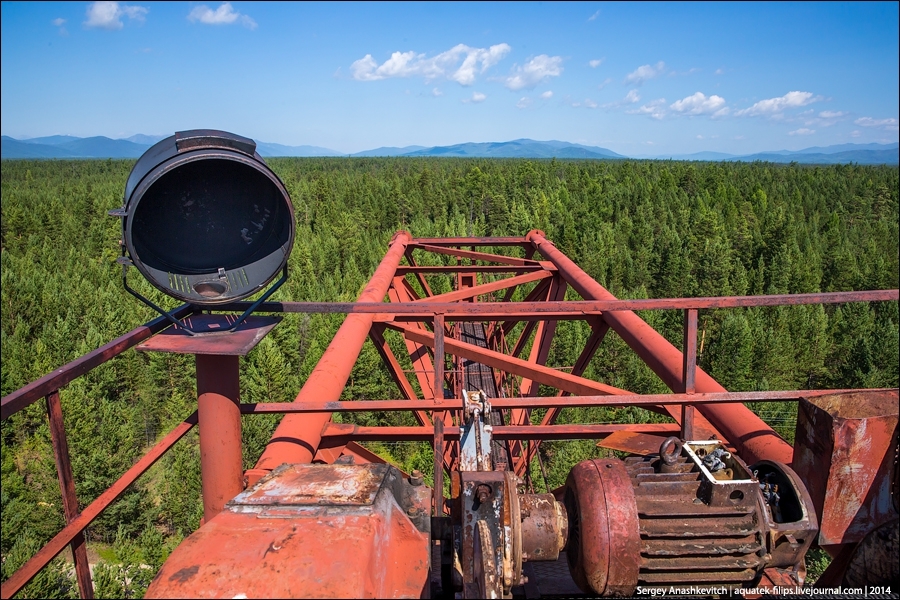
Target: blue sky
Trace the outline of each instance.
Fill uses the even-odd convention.
[[[525,138],[562,140],[604,147],[628,155],[714,151],[742,153],[847,143],[894,142],[898,140],[898,3],[884,3],[450,3],[162,3],[138,2],[2,3],[1,133],[18,138],[59,134],[119,137],[205,127],[225,129],[267,142],[321,146],[348,153],[381,146],[440,145]]]

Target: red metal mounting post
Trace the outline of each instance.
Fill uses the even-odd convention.
[[[695,394],[695,387],[698,313],[697,309],[686,309],[684,316],[683,365],[684,394]],[[694,425],[695,409],[693,405],[683,404],[682,409],[682,439],[689,440],[694,440]]]
[[[197,354],[195,358],[198,401],[199,439],[201,462],[201,484],[205,521],[207,522],[224,509],[225,504],[244,489],[243,482],[240,400],[239,356],[222,356]]]
[[[240,356],[246,355],[281,319],[276,317],[250,317],[232,332],[221,334],[214,333],[228,328],[236,317],[229,315],[197,315],[184,319],[193,330],[206,332],[200,335],[188,335],[183,329],[169,328],[136,348],[141,351],[153,351],[195,355],[201,459],[201,486],[205,521],[209,521],[224,509],[225,504],[244,489],[242,453],[240,394]]]

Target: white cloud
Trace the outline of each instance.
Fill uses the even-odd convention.
[[[604,62],[605,58],[600,58],[602,59],[594,59],[590,60],[588,64],[592,68],[596,68],[602,64]]]
[[[588,108],[594,109],[598,107],[597,103],[590,99],[585,99],[583,105]]]
[[[624,83],[629,84],[639,85],[648,80],[656,77],[663,73],[666,64],[660,60],[655,66],[647,65],[640,66],[634,71],[626,76]]]
[[[561,56],[555,56],[551,57],[545,54],[534,57],[522,66],[515,65],[510,76],[505,79],[505,86],[511,90],[515,91],[526,88],[531,89],[549,77],[554,77],[558,76],[562,73],[563,69],[561,65],[563,60]]]
[[[144,17],[149,11],[146,7],[128,5],[113,1],[97,1],[89,5],[86,11],[87,20],[83,24],[85,27],[112,30],[118,30],[123,28],[122,18],[126,17],[143,23]]]
[[[726,71],[722,68],[718,68],[714,73],[714,75],[723,75],[725,72]]]
[[[57,18],[52,21],[53,26],[60,27],[62,26],[66,23],[66,19],[62,18]]]
[[[618,101],[607,103],[602,105],[602,108],[607,109],[614,109],[640,102],[641,96],[637,90],[632,89],[628,91],[624,98]]]
[[[804,106],[822,99],[821,96],[814,96],[812,93],[803,91],[791,91],[781,97],[766,99],[758,102],[746,109],[736,111],[735,115],[742,116],[758,116],[769,115],[774,117],[789,108],[794,108]]]
[[[597,19],[601,13],[601,10],[597,10],[596,12],[591,15],[588,19],[588,21],[593,21]]]
[[[478,75],[497,63],[510,52],[511,48],[508,44],[502,43],[486,48],[473,48],[463,44],[459,44],[451,49],[429,58],[414,51],[393,53],[390,59],[379,65],[370,54],[352,63],[351,69],[354,79],[361,81],[375,81],[389,78],[422,76],[428,81],[445,78],[466,86],[473,85]]]
[[[791,131],[787,134],[790,136],[802,136],[811,135],[815,133],[815,131],[807,128],[800,128],[793,131]]]
[[[696,137],[696,139],[701,140],[705,139],[704,138],[704,136],[699,134]]]
[[[548,99],[552,98],[553,94],[553,92],[549,90],[544,92],[539,96],[544,99]]]
[[[198,22],[209,25],[229,25],[239,22],[246,27],[252,30],[257,28],[257,23],[250,17],[235,11],[230,2],[225,2],[214,10],[205,5],[200,5],[191,10],[187,18],[192,22]]]
[[[841,118],[847,115],[848,113],[841,111],[821,111],[818,116],[825,119],[834,119]]]
[[[862,117],[854,121],[855,124],[864,127],[877,127],[882,128],[887,131],[898,131],[898,119],[892,118],[880,119],[876,119],[869,117]]]
[[[692,95],[671,104],[669,108],[678,113],[689,115],[717,114],[721,115],[726,113],[721,113],[725,108],[725,99],[717,95],[706,96],[701,92],[698,91]]]
[[[479,103],[484,101],[487,97],[484,93],[478,92],[473,92],[473,94],[471,98],[471,102],[475,103]]]
[[[434,97],[438,97],[443,95],[443,92],[439,89],[440,88],[434,87],[431,93]]]
[[[666,115],[665,106],[666,102],[664,98],[661,98],[650,102],[638,108],[626,111],[627,114],[645,114],[655,119],[660,120]]]
[[[602,83],[598,84],[598,89],[602,89],[611,83],[612,83],[612,79],[610,78],[606,78]]]
[[[850,137],[857,138],[861,136],[861,132],[859,130],[855,130],[850,133]]]
[[[523,97],[516,103],[516,107],[520,109],[524,109],[529,107],[530,105],[531,107],[532,102],[531,98],[527,97]]]

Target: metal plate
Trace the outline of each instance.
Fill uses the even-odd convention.
[[[237,320],[236,315],[202,314],[189,317],[181,321],[200,335],[190,335],[186,330],[173,326],[166,329],[152,338],[136,347],[137,351],[188,354],[231,355],[244,356],[257,345],[270,330],[281,321],[281,317],[250,316],[233,332],[221,333]]]
[[[596,445],[599,447],[626,452],[643,456],[658,455],[662,442],[668,439],[664,436],[659,436],[629,431],[619,431],[611,434]]]
[[[356,465],[301,465],[286,465],[272,472],[272,476],[263,479],[257,485],[236,497],[229,505],[234,507],[241,506],[367,506],[372,505],[388,471],[388,465],[365,465],[366,469]]]

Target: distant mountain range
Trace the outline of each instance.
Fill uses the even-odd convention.
[[[604,148],[559,141],[537,141],[526,138],[505,142],[473,143],[430,147],[418,146],[396,147],[383,147],[348,155],[326,148],[306,145],[292,146],[257,141],[257,151],[263,157],[327,157],[331,156],[370,157],[460,157],[557,159],[625,159],[629,158],[667,160],[712,161],[762,161],[784,163],[831,164],[852,162],[862,164],[900,164],[900,150],[897,143],[887,144],[843,144],[824,147],[812,147],[797,151],[780,150],[744,155],[710,152],[677,155],[625,156]],[[21,140],[2,135],[2,159],[137,158],[153,144],[165,137],[138,134],[124,139],[113,139],[101,136],[87,138],[59,135]]]

